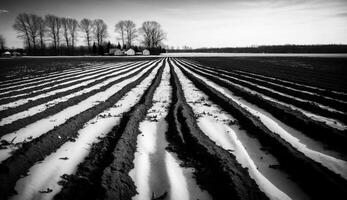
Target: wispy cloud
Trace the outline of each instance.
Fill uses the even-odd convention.
[[[0,14],[4,13],[8,13],[8,10],[0,10]]]

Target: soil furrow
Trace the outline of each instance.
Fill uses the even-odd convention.
[[[199,128],[195,119],[194,113],[185,100],[184,94],[176,73],[174,71],[173,66],[170,62],[171,72],[171,84],[173,88],[173,97],[172,102],[167,119],[169,123],[167,138],[169,142],[169,149],[177,154],[181,160],[185,161],[187,166],[195,167],[195,175],[198,183],[212,195],[214,199],[225,199],[225,197],[236,199],[267,199],[264,193],[260,191],[253,179],[251,179],[246,169],[243,168],[236,160],[235,156],[226,150],[218,146],[207,137]],[[182,139],[180,135],[184,136],[182,141]]]
[[[36,162],[41,160],[54,151],[67,141],[77,137],[78,130],[82,128],[84,124],[96,116],[96,115],[112,106],[134,87],[144,80],[154,69],[158,64],[158,63],[135,81],[130,83],[106,100],[91,108],[86,110],[71,118],[65,123],[57,127],[45,134],[27,143],[24,143],[20,149],[14,152],[12,156],[0,164],[0,186],[1,194],[0,198],[5,198],[13,192],[13,188],[17,180],[26,173],[29,168]]]
[[[1,90],[0,88],[0,93],[2,93],[7,92],[5,93],[11,92],[15,90],[21,90],[26,87],[33,87],[33,86],[45,84],[49,82],[59,80],[63,78],[81,74],[85,73],[87,71],[95,71],[103,69],[102,65],[98,65],[96,66],[88,67],[84,67],[76,70],[74,71],[70,71],[69,73],[65,72],[58,73],[53,76],[46,77],[42,77],[43,80],[29,79],[23,83],[24,82],[20,82],[16,84],[14,83],[9,86],[2,86]]]
[[[314,102],[296,99],[295,97],[290,96],[286,96],[279,93],[276,93],[276,91],[271,91],[271,89],[263,88],[258,85],[253,84],[252,82],[248,82],[241,79],[235,78],[235,76],[230,74],[228,76],[207,70],[199,68],[200,72],[195,68],[191,66],[185,65],[188,67],[194,71],[194,72],[201,73],[201,71],[210,75],[215,75],[219,77],[223,76],[223,79],[237,84],[255,91],[263,94],[269,97],[285,103],[293,105],[297,107],[308,111],[314,113],[327,117],[339,120],[344,123],[346,124],[347,122],[347,117],[345,113],[336,112],[332,110],[329,110],[325,108],[321,107]]]
[[[306,91],[329,97],[333,99],[340,99],[346,101],[347,101],[347,94],[342,92],[332,90],[324,89],[319,87],[298,83],[283,79],[280,79],[274,76],[278,74],[274,73],[270,74],[262,69],[262,68],[252,70],[240,69],[232,67],[229,68],[225,67],[219,67],[216,69],[220,69],[233,71],[237,73],[240,73],[258,78],[275,83],[294,88],[300,90]],[[188,61],[192,61],[197,64],[201,65],[201,63],[194,60],[190,60]],[[283,74],[288,74],[285,72],[283,72]],[[279,76],[277,77],[282,77],[283,75]]]
[[[94,82],[101,80],[104,78],[111,77],[120,73],[120,74],[125,71],[129,71],[129,70],[134,68],[134,66],[131,67],[118,70],[110,74],[107,74],[102,77],[98,79],[93,79],[85,81],[80,82],[79,84],[75,84],[67,87],[63,87],[59,89],[49,88],[45,92],[35,91],[34,91],[27,96],[29,97],[24,97],[20,96],[16,97],[11,97],[8,99],[0,100],[1,101],[3,102],[0,107],[0,112],[5,111],[9,109],[21,106],[29,102],[39,99],[51,96],[59,93],[76,89],[93,83]],[[17,100],[12,100],[15,99]]]
[[[110,195],[116,195],[113,192],[117,191],[123,195],[122,198],[114,198],[117,199],[129,199],[136,194],[136,188],[128,173],[133,167],[133,160],[136,149],[136,140],[138,133],[138,125],[145,116],[152,103],[152,99],[155,89],[159,86],[164,67],[164,64],[159,70],[155,78],[149,88],[144,93],[138,103],[129,111],[124,113],[120,123],[109,132],[106,137],[102,138],[101,141],[93,145],[90,153],[83,163],[80,164],[75,175],[67,176],[62,191],[54,199],[102,199]],[[104,185],[104,179],[116,181],[119,184],[114,184]],[[117,170],[117,173],[115,172],[110,173],[111,170]]]
[[[77,92],[93,87],[93,86],[101,83],[108,79],[117,77],[128,73],[132,71],[134,71],[134,69],[127,69],[129,70],[124,70],[123,72],[107,76],[103,79],[100,79],[83,86],[69,90],[60,92],[53,95],[48,96],[36,99],[35,101],[29,101],[25,104],[21,105],[1,111],[0,112],[0,118],[4,118],[23,111],[27,110],[32,107],[40,105],[53,100],[61,98],[61,97],[76,93]],[[142,68],[145,68],[153,63],[149,63]],[[89,93],[92,92],[91,90]]]
[[[334,149],[340,152],[346,152],[347,139],[347,135],[346,131],[342,131],[334,129],[322,122],[317,121],[313,120],[305,115],[298,111],[293,110],[285,106],[266,100],[260,96],[252,94],[244,90],[210,75],[200,74],[212,80],[216,83],[220,85],[230,89],[233,93],[243,98],[247,101],[251,103],[256,105],[272,114],[272,115],[286,124],[292,127],[313,138],[324,142],[328,144],[330,148]]]
[[[60,79],[57,81],[50,81],[44,84],[35,85],[31,87],[26,85],[23,89],[19,90],[15,89],[10,92],[6,94],[0,95],[1,101],[0,99],[0,104],[3,104],[4,99],[11,99],[11,101],[15,101],[22,98],[26,98],[50,91],[67,87],[86,81],[98,78],[105,74],[115,72],[113,71],[118,71],[124,68],[125,67],[131,67],[131,65],[117,65],[113,67],[107,67],[104,69],[96,70],[92,72],[84,72],[77,76],[75,75],[71,75],[71,77],[65,79]]]
[[[106,90],[111,87],[129,79],[147,69],[151,64],[145,66],[141,69],[124,76],[98,88],[82,94],[71,98],[66,101],[60,102],[57,104],[53,106],[48,108],[43,111],[27,117],[25,118],[19,119],[3,126],[1,126],[0,136],[4,136],[5,135],[21,129],[29,125],[30,124],[35,122],[41,119],[43,119],[49,116],[51,116],[58,112],[59,112],[70,106],[75,105],[92,96],[98,93]]]
[[[269,152],[276,156],[280,163],[281,169],[286,170],[297,183],[302,186],[303,189],[314,198],[334,198],[338,199],[341,197],[346,195],[347,181],[340,176],[332,172],[320,164],[315,162],[308,158],[302,153],[298,151],[276,134],[272,132],[263,125],[258,118],[249,113],[248,111],[229,99],[207,84],[194,76],[181,67],[180,68],[183,72],[196,86],[198,88],[206,93],[215,103],[234,116],[239,122],[241,127],[253,134],[261,141],[263,145],[269,147]]]
[[[212,70],[219,73],[220,74],[227,74],[233,76],[242,80],[245,80],[258,85],[264,86],[277,91],[290,95],[315,102],[340,110],[347,111],[347,102],[337,100],[337,99],[333,98],[329,98],[325,96],[310,92],[305,92],[305,90],[299,90],[286,86],[282,84],[275,83],[271,81],[265,79],[265,80],[258,77],[249,75],[247,74],[239,73],[236,71],[230,71],[218,69],[210,67],[204,66],[198,64],[198,65],[194,63],[196,67],[197,65],[200,69],[203,68],[207,69]]]

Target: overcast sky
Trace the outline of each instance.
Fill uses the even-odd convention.
[[[59,16],[68,16],[79,20],[85,17],[92,19],[99,18],[104,19],[108,26],[109,38],[110,42],[117,42],[117,37],[114,31],[114,26],[117,21],[124,19],[133,20],[139,28],[143,21],[150,20],[155,20],[159,22],[167,34],[167,40],[163,42],[170,46],[181,46],[186,45],[194,48],[201,47],[216,47],[285,44],[347,44],[347,0],[85,0],[84,0],[0,0],[0,33],[6,38],[7,46],[22,47],[22,41],[17,38],[12,26],[17,15],[23,12],[41,15],[52,14]]]

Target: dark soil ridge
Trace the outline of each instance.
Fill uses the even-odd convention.
[[[288,88],[282,87],[283,85],[282,84],[276,85],[274,85],[279,83],[274,83],[268,80],[264,80],[260,78],[253,76],[251,76],[233,71],[222,70],[193,63],[196,67],[200,69],[208,69],[223,75],[226,74],[242,80],[245,80],[254,83],[258,85],[264,86],[277,91],[303,99],[319,103],[323,105],[328,106],[337,110],[340,110],[347,111],[347,102],[342,102],[335,99],[331,99],[325,98],[324,99],[325,95],[324,96],[317,94],[310,94],[302,92],[302,90],[298,91],[289,89],[293,87]],[[260,80],[252,79],[256,78]],[[192,63],[193,62],[187,62],[192,64]]]
[[[272,78],[281,79],[281,76],[277,77],[272,74],[271,76],[268,74],[263,74],[258,72],[242,70],[243,69],[233,69],[225,67],[226,68],[220,67],[214,69],[220,69],[233,71],[236,73],[241,73],[258,78],[271,82],[277,83],[286,86],[294,88],[300,90],[308,91],[311,92],[316,93],[323,96],[328,96],[332,98],[339,99],[346,101],[347,101],[347,95],[341,94],[336,93],[328,89],[319,87],[314,85],[310,85],[306,83],[303,83],[299,82],[299,84],[303,84],[301,86],[299,85],[293,84],[296,83],[292,80],[290,80],[282,79],[289,82],[283,82],[279,80],[270,79]],[[200,65],[204,65],[201,62],[193,60],[188,60],[190,61]],[[255,76],[254,74],[257,74],[264,77]],[[318,89],[310,88],[311,87],[315,87],[320,89]],[[308,85],[306,86],[302,86],[304,85]]]
[[[42,89],[46,87],[47,86],[43,86],[41,89],[43,90],[38,89],[39,91],[34,91],[32,90],[38,90],[34,88],[31,88],[27,89],[27,90],[31,93],[26,94],[22,96],[17,97],[13,97],[9,96],[8,98],[1,99],[0,101],[0,105],[10,103],[18,100],[23,99],[34,97],[38,95],[44,94],[46,93],[54,90],[66,88],[83,82],[99,78],[104,76],[103,80],[104,80],[109,77],[112,77],[118,74],[110,75],[108,74],[120,71],[125,69],[109,69],[104,71],[109,71],[109,73],[100,75],[84,80],[82,80],[71,83],[64,85],[62,85],[54,86],[57,83],[53,83],[49,84],[53,86],[53,87],[45,89]],[[72,90],[74,90],[85,87],[86,86],[81,86],[79,87]],[[96,80],[92,82],[88,84],[88,85],[98,81],[99,80]],[[19,94],[23,92],[21,91],[13,91],[16,92]],[[131,67],[132,67],[136,64],[131,64],[131,65],[126,68]],[[93,75],[100,73],[103,73],[101,72],[97,72]],[[83,77],[89,76],[91,75],[86,75]],[[72,78],[70,79],[74,79],[76,78]],[[33,91],[32,93],[29,91]],[[61,82],[65,82],[65,79],[64,81]]]
[[[165,65],[163,64],[156,77],[152,85],[148,89],[133,110],[122,133],[120,138],[117,143],[116,147],[112,153],[112,161],[109,166],[104,169],[101,182],[102,186],[105,190],[105,199],[115,199],[130,200],[136,193],[136,187],[133,181],[129,175],[130,170],[134,168],[134,162],[137,143],[137,136],[141,133],[139,129],[139,125],[145,118],[148,110],[152,107],[153,103],[153,97],[155,92],[161,81]]]
[[[219,77],[223,77],[223,79],[240,85],[247,88],[275,99],[283,102],[289,104],[293,105],[297,107],[319,115],[331,118],[336,119],[346,124],[347,124],[347,115],[345,114],[340,113],[328,110],[320,107],[314,102],[304,102],[288,97],[282,95],[262,88],[258,87],[258,85],[253,85],[250,83],[244,82],[241,80],[236,80],[234,75],[229,75],[231,74],[225,75],[220,73],[207,71],[206,69],[196,68],[192,65],[191,65],[190,69],[194,70],[194,72],[202,71],[211,75],[215,75]],[[342,108],[337,110],[344,110],[343,106]],[[253,82],[255,81],[250,81]]]
[[[247,101],[267,111],[277,119],[290,126],[300,131],[306,135],[310,137],[320,141],[327,145],[327,147],[335,150],[344,154],[347,153],[346,145],[347,147],[347,131],[335,129],[322,122],[315,121],[298,111],[293,110],[288,107],[266,100],[261,97],[262,96],[252,94],[215,77],[197,72],[196,73],[201,75],[224,87],[228,88],[231,91],[236,95],[241,97]]]
[[[30,79],[36,78],[40,78],[44,79],[45,76],[54,75],[53,73],[62,72],[70,70],[80,71],[86,68],[88,68],[92,67],[92,64],[90,63],[84,63],[82,64],[78,64],[73,67],[71,66],[62,67],[62,69],[48,70],[47,71],[49,72],[44,71],[40,72],[35,75],[30,76],[22,77],[22,75],[11,76],[10,78],[4,77],[2,74],[2,77],[0,76],[5,82],[3,83],[8,84],[17,84],[18,81],[22,81],[22,83],[32,82],[33,81]],[[11,70],[10,72],[12,72]]]
[[[231,199],[269,199],[259,188],[253,179],[250,178],[248,171],[239,164],[233,154],[217,145],[204,134],[200,129],[197,124],[193,111],[187,103],[180,83],[171,63],[170,62],[171,76],[170,82],[173,88],[173,92],[172,103],[168,115],[166,119],[169,123],[168,131],[166,135],[169,145],[167,149],[176,153],[180,159],[184,161],[186,166],[195,168],[194,174],[198,184],[212,195],[214,199],[224,199],[227,197]],[[182,140],[180,135],[184,136]]]
[[[5,199],[10,195],[14,193],[14,188],[15,184],[22,175],[25,175],[29,168],[37,162],[44,159],[45,157],[54,152],[62,145],[66,142],[77,137],[79,129],[83,128],[84,124],[96,116],[103,111],[113,106],[118,101],[128,92],[134,87],[143,81],[154,69],[158,64],[158,63],[151,68],[139,78],[137,80],[130,83],[124,87],[105,101],[69,119],[63,124],[54,128],[54,129],[31,141],[23,144],[21,148],[15,151],[12,156],[4,161],[0,165],[0,189],[1,193],[0,199]]]
[[[64,80],[62,80],[54,82],[50,81],[46,82],[46,84],[32,88],[26,89],[19,91],[14,91],[6,94],[0,95],[0,98],[5,97],[5,98],[0,100],[0,104],[4,104],[10,102],[16,101],[20,99],[32,97],[41,94],[54,90],[60,89],[68,87],[87,81],[99,78],[103,76],[107,75],[107,73],[112,73],[117,72],[126,68],[127,67],[131,67],[135,65],[136,64],[132,64],[128,66],[127,65],[123,65],[116,68],[108,67],[105,69],[93,70],[93,72],[84,75],[82,74],[85,74],[83,72],[78,75],[82,75],[84,76],[77,77],[79,79],[94,75],[98,75],[84,80],[80,80],[74,81],[76,79],[75,74]],[[72,83],[60,85],[57,85],[68,81],[73,81]],[[23,96],[17,97],[10,97],[14,95],[18,95],[18,94],[25,94]],[[28,87],[28,85],[24,85],[26,86],[20,86],[23,87]],[[17,90],[15,89],[9,89],[12,90]],[[104,73],[105,74],[100,74],[100,73]],[[39,91],[34,91],[34,90],[38,90]],[[28,93],[30,94],[26,94],[24,93]],[[46,88],[49,87],[51,88]]]
[[[49,87],[49,86],[65,82],[66,81],[70,81],[75,79],[74,76],[83,74],[85,73],[83,69],[81,69],[81,70],[67,74],[64,78],[68,78],[65,80],[58,80],[62,78],[57,76],[61,76],[61,74],[57,73],[55,77],[50,77],[53,79],[51,80],[47,80],[43,79],[39,84],[43,84],[45,85],[34,87],[35,88],[26,89],[19,91],[16,90],[21,89],[27,87],[34,86],[38,84],[36,80],[32,83],[20,83],[11,85],[12,88],[0,88],[0,92],[6,92],[10,91],[9,93],[5,94],[0,94],[0,98],[3,98],[11,95],[16,95],[18,94],[31,92],[31,90],[41,89],[45,87]],[[96,68],[88,72],[88,73],[92,73],[90,75],[96,74],[100,71],[105,71],[113,69],[110,67],[99,67],[101,68],[94,67]],[[86,76],[81,76],[81,78],[82,78],[89,75],[84,75]],[[56,81],[57,82],[52,82],[52,81]],[[26,85],[21,85],[24,84]]]
[[[89,97],[98,93],[106,90],[114,85],[126,80],[138,74],[147,69],[148,65],[142,69],[135,72],[124,77],[111,82],[110,83],[99,88],[75,97],[69,99],[69,100],[62,102],[59,103],[54,106],[48,108],[41,112],[35,114],[31,116],[13,121],[12,123],[1,126],[0,137],[4,135],[8,134],[25,127],[30,124],[34,122],[52,115],[72,105],[74,105],[88,98]]]
[[[72,104],[75,104],[97,93],[105,90],[115,84],[132,77],[144,70],[153,63],[145,65],[141,70],[135,69],[130,69],[103,79],[98,80],[84,86],[70,90],[62,92],[46,97],[41,98],[34,101],[30,101],[27,103],[20,106],[8,109],[9,110],[0,111],[0,118],[4,118],[9,116],[26,110],[32,107],[43,104],[49,101],[60,98],[60,97],[68,95],[86,88],[91,87],[97,84],[101,83],[107,79],[117,77],[132,71],[136,71],[122,78],[113,81],[101,87],[85,93],[81,95],[73,97],[64,102],[60,102],[52,107],[50,107],[43,111],[31,116],[25,118],[19,119],[15,121],[10,124],[8,124],[1,126],[0,136],[4,135],[13,131],[18,130],[18,127],[24,127],[33,121],[37,121],[37,120],[42,118],[42,116],[48,116],[52,114],[65,108]]]
[[[183,73],[195,84],[197,88],[205,92],[211,99],[215,103],[234,116],[238,120],[240,127],[255,135],[263,145],[268,147],[268,151],[277,158],[280,163],[280,167],[288,173],[292,179],[302,187],[306,193],[315,199],[339,199],[347,195],[347,181],[337,174],[329,170],[320,164],[307,157],[302,153],[298,151],[288,143],[277,135],[268,129],[261,123],[259,119],[214,89],[209,86],[203,81],[195,77],[186,71],[180,66],[179,67]]]
[[[138,103],[127,112],[123,114],[122,118],[119,124],[114,127],[107,135],[106,137],[100,139],[100,142],[93,144],[90,152],[86,159],[81,163],[79,165],[77,171],[74,175],[67,175],[64,182],[62,182],[63,188],[60,193],[57,194],[54,199],[105,199],[106,189],[102,184],[102,179],[105,169],[110,167],[116,157],[121,156],[123,164],[127,163],[128,168],[124,169],[130,171],[131,163],[133,163],[134,155],[136,148],[138,129],[138,123],[142,121],[144,119],[147,112],[142,113],[144,106],[148,110],[149,108],[144,104],[152,100],[153,95],[160,82],[164,67],[162,66],[158,71],[150,86],[146,89]],[[136,194],[136,188],[130,177],[126,177],[126,181],[125,186],[129,187],[127,191],[122,192],[130,198]],[[114,154],[114,152],[122,148],[127,148],[120,152],[121,153]],[[128,134],[130,129],[136,134],[129,136]],[[129,140],[128,146],[122,146]]]

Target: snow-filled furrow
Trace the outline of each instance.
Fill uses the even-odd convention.
[[[244,80],[231,76],[233,75],[219,74],[212,70],[208,69],[203,69],[211,73],[208,74],[218,77],[224,77],[242,82],[256,87],[284,97],[295,100],[300,102],[309,103],[313,105],[317,106],[328,111],[342,114],[346,114],[345,112],[337,110],[331,107],[323,105],[317,102],[312,101],[303,99],[298,97],[295,97],[291,95],[286,94],[282,92],[277,91],[273,89],[263,86]],[[202,73],[207,74],[207,72],[203,71],[202,71],[200,67],[194,66],[195,69]]]
[[[47,72],[45,74],[33,75],[28,75],[23,77],[11,79],[12,80],[7,80],[0,82],[0,84],[6,86],[8,85],[21,83],[29,81],[37,81],[42,79],[49,78],[58,74],[74,72],[80,71],[91,68],[95,68],[102,64],[98,64],[91,62],[86,62],[88,63],[78,64],[78,65],[67,69],[59,70],[51,72]],[[40,71],[34,71],[37,72],[44,72],[46,71],[42,70]]]
[[[82,101],[63,110],[55,114],[43,119],[37,121],[23,128],[9,134],[3,136],[0,140],[5,140],[14,144],[5,149],[0,149],[0,162],[1,162],[10,156],[11,150],[17,149],[19,144],[30,140],[36,138],[60,125],[66,122],[70,118],[98,104],[101,102],[106,100],[115,93],[122,89],[123,87],[137,79],[152,67],[156,64],[154,63],[150,66],[149,66],[144,70],[138,73],[134,76],[117,84],[112,86],[104,91],[95,94]],[[150,73],[156,73],[159,67],[157,66],[155,70]]]
[[[291,145],[296,149],[304,154],[309,158],[321,164],[330,170],[338,174],[347,179],[347,162],[343,160],[327,155],[321,152],[316,151],[309,148],[297,138],[292,135],[286,130],[282,127],[274,120],[259,111],[244,104],[236,97],[234,96],[232,92],[225,88],[220,86],[206,78],[199,75],[191,71],[187,68],[183,67],[186,71],[194,76],[199,79],[203,81],[211,87],[215,89],[222,94],[239,105],[241,107],[245,109],[253,115],[259,118],[262,123],[271,131],[275,133]]]
[[[47,109],[56,105],[59,103],[67,101],[72,98],[83,94],[99,88],[123,77],[140,70],[143,69],[143,66],[133,66],[134,70],[120,76],[117,76],[106,79],[103,82],[81,90],[77,92],[72,93],[68,95],[64,96],[58,98],[44,103],[30,108],[26,110],[9,116],[1,119],[0,122],[0,127],[13,122],[17,120],[25,118],[36,114],[42,112]],[[93,81],[84,82],[83,85],[87,85],[87,84],[96,80],[102,79],[105,77],[100,77],[102,78],[91,80]],[[77,85],[73,86],[72,85],[69,89],[77,88],[79,86]],[[115,75],[112,73],[108,75]],[[63,91],[65,91],[68,89],[66,88],[63,89],[67,89]],[[127,68],[127,70],[129,69],[131,68]],[[116,74],[119,72],[115,73]]]
[[[20,94],[14,95],[6,95],[5,97],[1,97],[0,99],[17,97],[26,95],[32,93],[33,91],[36,92],[44,90],[46,90],[52,87],[50,85],[54,84],[54,87],[64,85],[70,84],[76,82],[97,76],[101,74],[105,74],[109,71],[113,71],[117,69],[127,68],[126,67],[128,66],[121,65],[117,64],[119,65],[111,66],[112,65],[105,66],[100,69],[96,70],[85,71],[81,73],[75,74],[72,75],[67,77],[61,78],[58,79],[53,81],[49,81],[42,83],[16,89],[0,93],[0,95],[4,95],[12,92],[13,91],[17,91],[15,92],[31,89],[33,90],[29,92],[24,92]],[[39,88],[41,89],[36,89]]]
[[[79,163],[83,161],[90,151],[92,144],[97,142],[111,131],[113,127],[119,124],[122,114],[130,110],[139,100],[154,78],[157,73],[154,72],[126,94],[112,107],[104,111],[94,118],[86,123],[83,128],[78,131],[78,136],[74,142],[70,141],[65,143],[55,152],[45,158],[44,160],[37,163],[30,168],[28,173],[29,175],[22,178],[17,181],[15,188],[18,194],[11,197],[12,200],[19,199],[51,199],[61,190],[62,186],[58,184],[63,174],[74,174]],[[48,187],[52,192],[48,193],[40,193],[40,191],[46,191]]]
[[[287,107],[291,109],[299,112],[306,116],[315,121],[322,122],[333,128],[340,130],[345,130],[347,129],[347,125],[346,125],[342,123],[338,120],[323,116],[319,115],[297,107],[293,105],[279,101],[271,97],[269,97],[263,94],[243,86],[236,83],[231,82],[219,77],[216,77],[219,79],[223,81],[225,81],[229,84],[233,85],[246,91],[252,94],[257,95],[258,95],[264,99]]]
[[[217,71],[228,74],[236,74],[243,77],[249,78],[262,82],[279,87],[284,88],[289,90],[306,94],[319,97],[325,99],[333,100],[342,103],[347,103],[346,101],[341,100],[334,98],[329,97],[327,96],[323,96],[319,94],[313,92],[307,91],[301,89],[297,89],[292,87],[287,86],[272,82],[271,81],[258,78],[250,76],[246,74],[240,73],[236,73],[233,71],[229,71],[221,69],[218,69],[194,63],[189,61],[183,60],[184,63],[193,65],[199,67],[203,69],[209,69],[215,72]]]
[[[19,87],[35,84],[36,85],[44,83],[50,81],[59,80],[62,78],[64,78],[70,76],[74,76],[75,74],[79,74],[84,73],[87,71],[92,71],[99,70],[103,68],[110,67],[110,65],[105,65],[97,64],[99,65],[89,67],[87,68],[82,68],[74,71],[68,72],[62,72],[57,74],[53,76],[46,77],[42,77],[40,80],[30,79],[24,82],[16,83],[15,85],[15,83],[5,87],[6,86],[2,86],[0,90],[0,92],[4,93],[4,90],[16,89]]]
[[[88,73],[73,77],[73,80],[64,81],[64,79],[58,81],[60,82],[56,84],[54,84],[54,87],[50,86],[48,86],[52,83],[47,83],[41,86],[45,88],[36,89],[36,87],[32,87],[24,88],[22,89],[25,90],[29,88],[33,89],[29,92],[24,92],[20,94],[9,96],[4,97],[6,98],[17,98],[23,96],[32,95],[33,93],[45,91],[53,91],[58,89],[60,89],[56,87],[63,87],[65,86],[70,87],[67,85],[77,86],[75,85],[81,84],[78,82],[85,81],[83,83],[87,84],[87,81],[89,81],[88,83],[92,82],[101,78],[103,78],[99,76],[108,75],[114,72],[124,69],[132,69],[130,68],[134,66],[132,65],[128,65],[124,66],[117,66],[109,68],[104,69],[97,72]],[[71,85],[75,83],[77,84],[73,85]],[[47,84],[46,88],[45,86],[43,86]],[[0,98],[0,99],[4,99],[5,98]],[[71,77],[68,78],[71,79]]]
[[[237,160],[244,168],[248,168],[249,175],[255,180],[261,190],[271,199],[290,199],[290,197],[270,181],[263,173],[259,171],[256,165],[243,145],[238,138],[234,130],[230,126],[235,120],[235,119],[209,100],[208,96],[196,88],[192,82],[188,80],[178,68],[174,68],[183,88],[184,94],[188,104],[189,104],[197,118],[198,125],[205,134],[218,145],[234,154]],[[286,180],[286,175],[279,172],[273,172],[272,174],[268,173],[267,176],[272,175],[271,179],[279,179],[286,184],[290,184],[292,188],[294,187],[296,192],[298,190],[292,182]]]
[[[170,69],[166,62],[166,64],[161,81],[153,96],[153,105],[148,111],[145,120],[140,123],[139,128],[141,133],[137,138],[137,152],[135,153],[134,168],[129,172],[129,176],[134,180],[138,194],[132,198],[141,200],[157,198],[166,196],[166,199],[183,199],[211,199],[211,197],[205,192],[200,189],[192,178],[192,170],[183,168],[179,164],[179,162],[173,153],[169,152],[165,149],[168,145],[165,136],[167,129],[167,123],[165,119],[171,102],[172,89],[170,85]]]
[[[86,63],[86,64],[78,66],[79,67],[74,67],[70,69],[66,69],[58,71],[50,72],[45,74],[37,75],[30,75],[23,77],[11,79],[10,80],[0,81],[0,85],[7,86],[12,84],[16,84],[26,82],[29,80],[31,81],[35,81],[44,78],[44,77],[53,76],[57,74],[63,73],[67,73],[77,71],[81,71],[82,68],[85,69],[92,65],[90,63]],[[39,72],[44,72],[42,71],[36,71]],[[6,77],[10,77],[12,76],[8,76]]]
[[[13,108],[27,103],[31,101],[34,101],[38,99],[47,97],[58,93],[63,92],[74,89],[79,87],[84,86],[97,80],[103,79],[106,77],[99,77],[99,78],[82,82],[78,84],[73,85],[68,87],[50,91],[46,93],[37,95],[37,96],[21,99],[16,101],[5,104],[0,105],[0,111],[10,109],[8,108]],[[110,74],[107,74],[107,77],[112,76],[114,76],[130,69],[135,70],[139,69],[140,68],[135,68],[139,66],[140,65],[138,65],[127,68],[125,68],[119,71],[114,72]],[[107,82],[111,82],[109,78],[108,80],[105,80],[104,83]],[[118,77],[122,77],[123,75],[121,76],[116,76]],[[129,71],[127,74],[130,73]]]
[[[287,83],[291,85],[295,85],[298,86],[315,90],[321,91],[323,92],[327,90],[322,88],[306,85],[289,81],[272,77],[258,74],[244,71],[238,70],[233,70],[244,74],[249,74],[255,76],[263,78],[280,82]],[[347,96],[347,93],[338,91],[334,91],[330,90],[328,91],[337,94],[339,94]]]

